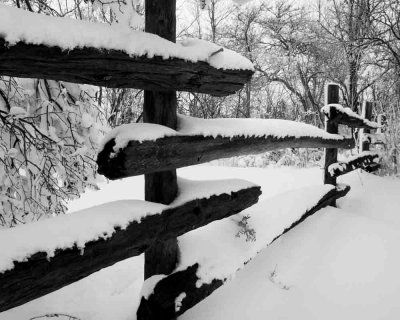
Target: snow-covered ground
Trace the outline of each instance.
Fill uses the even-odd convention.
[[[330,208],[323,209],[264,250],[229,282],[204,301],[187,312],[180,318],[193,320],[214,319],[224,320],[239,319],[337,319],[396,319],[400,311],[400,279],[397,274],[400,267],[400,181],[389,178],[383,178],[360,172],[354,172],[339,178],[339,182],[350,184],[352,188],[347,197],[338,201],[340,209]],[[82,320],[134,320],[143,278],[143,257],[139,256],[119,263],[58,291],[19,307],[0,314],[0,320],[27,320],[33,317],[51,313],[62,313],[72,315]],[[305,186],[322,184],[322,172],[319,168],[305,169],[283,168],[258,169],[252,168],[233,168],[210,166],[197,166],[178,170],[179,175],[184,178],[203,180],[234,178],[246,179],[262,186],[261,201],[285,192]],[[89,192],[80,199],[70,204],[72,211],[115,200],[128,199],[143,199],[143,176],[111,182],[98,192]]]

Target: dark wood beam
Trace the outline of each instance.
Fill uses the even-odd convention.
[[[196,284],[199,279],[197,276],[198,264],[194,264],[184,270],[174,273],[159,281],[156,285],[152,294],[147,299],[142,297],[137,313],[137,320],[171,320],[182,314],[213,293],[217,289],[225,283],[226,279],[214,279],[209,283],[197,287]],[[292,229],[312,215],[348,193],[351,188],[348,186],[340,186],[327,192],[313,207],[308,210],[296,221],[295,221],[271,242],[271,243]],[[184,292],[186,296],[183,300],[180,308],[176,311],[175,304],[176,298]],[[243,261],[243,266],[248,262],[249,261]]]
[[[329,174],[328,169],[329,165],[333,163],[337,162],[337,156],[338,152],[337,148],[329,148],[329,147],[325,149],[324,166],[324,184],[329,184],[336,185],[336,179]],[[325,99],[326,104],[339,104],[339,86],[335,84],[329,84],[327,87],[327,93]],[[326,132],[333,134],[338,134],[338,124],[331,119],[336,118],[337,112],[336,108],[330,108],[330,115],[325,115],[327,119],[326,120]],[[336,207],[336,202],[332,201],[331,205]]]
[[[371,129],[369,128],[364,128],[364,130],[359,132],[359,136],[361,141],[361,151],[369,151],[370,149],[370,142],[372,142],[368,139],[369,138],[365,139],[367,135],[371,133]],[[371,102],[366,101],[363,106],[363,112],[362,112],[365,117],[365,119],[370,120],[372,119],[373,107],[373,103]]]
[[[177,126],[177,98],[176,91],[152,91],[144,90],[143,119],[144,123],[153,123],[165,126],[176,130]],[[159,36],[172,42],[176,42],[176,0],[145,0],[145,31]],[[178,239],[175,237],[167,240],[157,241],[145,252],[144,279],[146,279],[156,274],[169,274],[175,269],[179,259],[179,252]],[[171,203],[175,198],[178,192],[177,175],[175,168],[171,170],[145,174],[145,199],[148,201],[166,204]]]
[[[0,273],[0,312],[13,308],[57,290],[65,286],[75,282],[99,270],[112,265],[122,260],[141,254],[156,241],[163,241],[176,237],[214,221],[236,214],[256,203],[261,192],[260,187],[256,186],[234,192],[230,192],[208,198],[192,200],[177,207],[164,210],[161,214],[146,216],[139,222],[132,222],[125,230],[117,229],[110,238],[88,242],[85,246],[84,251],[76,247],[67,249],[57,250],[52,258],[48,259],[46,252],[39,252],[29,257],[23,262],[15,262],[13,269]]]
[[[332,177],[336,178],[340,176],[348,173],[353,171],[357,169],[362,169],[368,172],[373,172],[379,169],[380,165],[374,161],[380,158],[378,154],[365,154],[367,155],[362,155],[349,161],[345,162],[340,162],[330,165],[334,167],[329,167],[328,170]]]
[[[154,141],[130,141],[127,147],[119,151],[115,157],[110,155],[115,152],[113,148],[115,144],[114,139],[108,142],[98,156],[97,162],[99,167],[98,172],[104,175],[111,180],[148,173],[184,167],[203,163],[218,159],[247,154],[253,154],[280,149],[289,148],[342,148],[349,149],[354,148],[355,143],[353,138],[339,140],[310,137],[297,137],[289,136],[282,138],[278,138],[273,136],[259,137],[254,137],[236,136],[232,138],[195,136],[172,136],[158,139]]]
[[[21,42],[9,47],[0,34],[0,75],[27,78],[38,78],[64,81],[116,88],[131,88],[160,91],[168,91],[172,90],[205,93],[217,96],[224,96],[232,94],[241,89],[251,78],[253,71],[249,70],[227,70],[217,69],[204,62],[193,63],[180,59],[169,59],[165,60],[161,57],[148,58],[144,56],[140,57],[132,57],[121,51],[92,48],[77,48],[67,51],[57,47],[50,47],[43,45],[26,44]]]
[[[329,122],[331,122],[337,125],[345,125],[351,128],[361,128],[365,129],[374,130],[378,128],[370,125],[370,123],[375,123],[359,117],[352,116],[341,110],[341,108],[335,108],[335,106],[330,106],[330,114],[327,114],[328,119],[329,117]],[[349,109],[348,107],[349,111],[351,111],[350,107]]]

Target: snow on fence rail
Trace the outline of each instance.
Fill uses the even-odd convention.
[[[146,280],[138,313],[138,320],[147,319],[171,319],[175,316],[183,313],[211,294],[228,280],[232,278],[237,271],[241,269],[263,249],[282,235],[319,210],[329,205],[332,201],[345,196],[350,190],[350,186],[341,186],[323,185],[304,188],[288,192],[266,200],[242,212],[238,216],[216,222],[200,230],[193,231],[182,236],[178,239],[182,255],[182,259],[175,271],[170,275],[163,277],[155,276]],[[255,240],[246,242],[233,236],[238,231],[238,221],[245,215],[249,216],[247,228],[252,229],[256,235]]]
[[[264,119],[199,119],[183,116],[178,116],[178,132],[163,126],[145,123],[141,124],[134,123],[116,128],[105,138],[103,150],[99,153],[97,161],[100,173],[111,179],[116,179],[148,173],[172,169],[208,162],[213,160],[245,154],[257,153],[286,148],[316,148],[325,147],[350,149],[355,147],[354,138],[346,138],[340,135],[327,133],[320,129],[311,125],[286,120]]]
[[[187,232],[206,225],[211,222],[233,215],[256,203],[261,192],[260,187],[243,180],[233,179],[229,180],[196,182],[180,179],[180,195],[170,206],[143,201],[134,200],[118,201],[83,210],[72,214],[57,217],[5,230],[0,233],[0,312],[22,304],[68,285],[117,262],[142,253],[156,240],[161,241],[179,236]]]
[[[377,123],[373,122],[359,115],[348,108],[343,108],[339,103],[339,85],[335,84],[328,84],[325,98],[326,106],[321,109],[326,118],[326,132],[333,134],[337,134],[339,131],[339,124],[343,124],[351,128],[360,128],[364,130],[376,129],[381,126]],[[329,184],[336,185],[338,176],[345,174],[359,168],[363,169],[369,172],[379,169],[378,161],[379,156],[374,154],[362,153],[359,156],[351,158],[346,161],[338,162],[338,153],[336,148],[327,148],[325,151],[324,174],[324,183]],[[331,205],[336,206],[335,200]],[[372,115],[372,108],[371,111],[371,117]]]
[[[352,128],[376,129],[381,126],[377,123],[364,118],[354,112],[349,108],[345,108],[338,104],[329,104],[320,110],[328,117],[329,121],[338,124],[342,124]]]
[[[379,162],[379,154],[370,152],[366,151],[368,152],[363,152],[358,155],[336,163],[331,164],[328,168],[328,170],[332,177],[337,177],[343,175],[360,168],[368,172],[372,172],[378,170],[380,166],[378,162]]]
[[[253,63],[239,54],[206,41],[195,39],[188,39],[178,43],[173,43],[154,34],[136,31],[128,27],[89,22],[66,18],[48,16],[0,5],[0,74],[16,77],[42,78],[103,86],[123,88],[133,88],[158,91],[173,90],[206,93],[218,96],[233,94],[249,81],[254,71]]]

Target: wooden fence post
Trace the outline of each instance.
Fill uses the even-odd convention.
[[[172,42],[176,42],[176,0],[145,0],[145,32],[156,34]],[[177,124],[177,99],[175,91],[160,92],[156,91],[144,91],[144,98],[143,116],[144,122],[160,124],[175,129]],[[174,270],[178,261],[178,256],[179,250],[176,238],[166,241],[156,241],[145,253],[145,262],[144,275],[146,279],[156,274],[169,274]],[[176,169],[162,172],[147,174],[145,176],[145,199],[148,201],[169,204],[176,198],[178,188],[177,183]]]
[[[367,134],[371,133],[370,129],[361,129],[360,134],[361,147],[361,151],[369,151],[370,149],[370,141],[369,139],[365,139],[365,134]],[[371,102],[364,102],[362,112],[362,117],[368,120],[372,120],[373,103]]]
[[[326,148],[325,151],[324,177],[324,184],[329,184],[336,185],[336,177],[332,177],[328,170],[329,165],[337,162],[337,154],[338,152],[336,148]],[[325,105],[334,104],[339,104],[339,86],[335,84],[328,84],[326,92],[325,101]],[[336,110],[332,107],[330,111],[329,117],[326,118],[326,132],[333,134],[338,134],[338,124],[329,120],[335,117]],[[336,207],[336,201],[332,201],[331,205]]]

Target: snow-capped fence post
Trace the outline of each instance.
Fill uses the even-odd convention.
[[[360,135],[361,151],[369,151],[370,149],[370,139],[367,135],[371,133],[370,129],[364,128],[360,130]],[[363,105],[362,114],[363,118],[364,118],[368,120],[372,120],[373,103],[368,101],[365,101]]]
[[[337,155],[338,153],[337,148],[326,148],[325,151],[324,174],[324,184],[329,184],[336,185],[336,177],[332,177],[327,168],[332,164],[337,162]],[[333,84],[328,84],[325,97],[325,105],[334,104],[339,104],[339,85]],[[336,115],[334,113],[337,111],[331,107],[329,116],[326,117],[326,132],[333,134],[338,134],[338,124],[330,119],[334,119]],[[332,201],[332,206],[336,206],[336,201]]]
[[[172,42],[176,42],[176,0],[145,0],[145,32],[153,33]],[[177,120],[177,99],[175,91],[168,91],[164,92],[154,91],[145,91],[144,94],[143,118],[144,122],[160,124],[176,130]],[[178,254],[179,250],[176,237],[166,241],[156,241],[151,248],[145,252],[145,260],[144,277],[146,279],[156,274],[170,274],[174,269],[178,261]],[[175,199],[178,189],[177,182],[176,169],[167,171],[145,174],[145,200],[167,204],[171,203]]]

